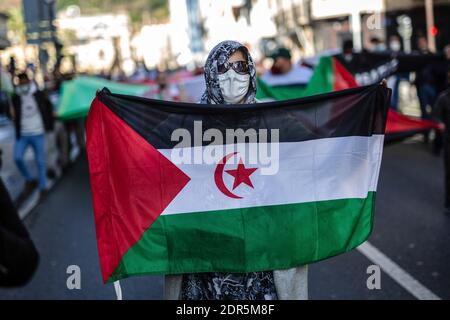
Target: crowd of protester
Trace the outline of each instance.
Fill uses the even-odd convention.
[[[46,133],[52,132],[55,137],[58,148],[58,164],[64,173],[69,167],[71,162],[69,156],[73,143],[70,136],[75,134],[78,146],[83,149],[84,143],[83,120],[58,121],[57,112],[58,99],[62,83],[71,79],[73,75],[63,75],[58,70],[45,76],[42,89],[35,80],[35,66],[30,62],[23,71],[17,70],[15,58],[11,57],[7,67],[0,69],[0,103],[1,113],[5,114],[12,122],[15,130],[14,161],[25,182],[23,190],[13,202],[4,185],[0,180],[0,203],[2,211],[0,218],[0,243],[8,245],[9,250],[0,252],[0,285],[14,285],[23,283],[30,277],[37,265],[38,255],[30,238],[18,215],[17,211],[26,199],[38,188],[40,201],[45,198],[48,192],[48,179],[53,169],[47,164],[45,151]],[[398,110],[400,81],[407,81],[415,85],[422,119],[444,122],[445,129],[442,140],[444,148],[446,192],[445,207],[450,213],[450,43],[442,50],[447,64],[446,68],[437,68],[432,64],[426,65],[413,74],[408,72],[392,75],[393,91],[391,105],[394,110]],[[149,70],[142,64],[138,64],[135,73],[128,78],[123,73],[113,76],[111,72],[96,75],[110,80],[147,83],[154,85],[144,96],[150,98],[174,101],[184,101],[188,100],[182,87],[169,80],[171,74],[164,71]],[[290,49],[279,47],[266,57],[272,60],[270,69],[257,73],[263,80],[272,83],[306,83],[313,71],[311,66],[293,62]],[[402,47],[399,37],[392,36],[386,44],[377,38],[371,38],[368,52],[397,54],[401,53]],[[355,54],[352,41],[344,41],[339,58],[345,68],[351,72],[359,62]],[[25,151],[31,146],[39,174],[34,177],[24,160]],[[426,38],[420,36],[417,40],[417,50],[413,54],[426,56],[431,54]],[[19,269],[11,273],[11,265],[20,264],[25,257],[31,261],[22,262],[28,269]],[[193,73],[201,76],[204,71],[200,68]],[[245,55],[237,60],[245,62],[249,55]]]

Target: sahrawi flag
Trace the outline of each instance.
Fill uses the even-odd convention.
[[[248,105],[206,105],[168,102],[115,94],[104,89],[98,93],[92,104],[87,121],[87,147],[100,261],[104,281],[114,281],[131,275],[154,274],[174,274],[204,272],[248,272],[291,268],[327,258],[351,250],[367,239],[372,229],[375,197],[382,154],[384,134],[390,91],[380,84],[299,99]]]

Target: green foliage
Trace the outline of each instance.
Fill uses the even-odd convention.
[[[114,12],[127,12],[130,18],[133,23],[140,23],[144,14],[147,13],[148,16],[157,21],[162,21],[168,18],[169,15],[168,0],[57,0],[57,6],[58,10],[62,10],[66,8],[70,5],[76,5],[80,7],[82,13],[87,14],[109,13]]]
[[[9,17],[7,23],[7,27],[13,34],[16,41],[20,42],[24,42],[25,40],[25,24],[23,18],[22,12],[22,8],[19,6],[20,7],[15,7],[8,10],[7,13]]]

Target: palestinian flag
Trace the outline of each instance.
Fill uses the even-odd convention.
[[[113,281],[132,275],[153,274],[175,274],[205,272],[247,272],[290,268],[320,260],[349,251],[367,239],[372,229],[376,190],[381,161],[390,89],[375,85],[287,101],[231,106],[191,104],[160,101],[109,93],[107,89],[100,90],[92,103],[87,122],[87,147],[99,254],[104,282]]]
[[[257,99],[264,100],[270,99],[275,100],[284,100],[297,98],[335,91],[356,87],[358,86],[352,74],[346,70],[336,57],[330,56],[324,56],[320,58],[318,65],[314,68],[314,72],[306,86],[291,85],[275,86],[270,86],[262,80],[258,78],[258,82]]]
[[[421,67],[426,63],[439,62],[439,56],[430,55],[432,56],[401,55],[393,59],[390,55],[384,54],[362,53],[355,54],[355,58],[358,63],[354,63],[352,73],[347,70],[343,65],[339,55],[321,57],[307,86],[290,85],[278,86],[270,86],[259,78],[257,83],[258,87],[257,96],[261,101],[294,99],[302,97],[357,87],[362,84],[373,84],[395,73],[396,68],[402,72],[408,72],[416,70]],[[440,129],[439,125],[435,122],[412,117],[404,115],[393,110],[389,110],[385,138],[386,142],[396,142],[407,138],[419,133],[427,132],[433,129]]]
[[[99,77],[87,76],[78,76],[72,80],[66,81],[63,82],[58,106],[58,118],[64,121],[69,120],[84,118],[87,116],[92,99],[96,91],[106,86],[113,92],[116,93],[131,95],[139,95],[141,96],[151,88],[147,85],[129,84],[116,82],[107,80]]]

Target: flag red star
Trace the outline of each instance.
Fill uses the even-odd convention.
[[[257,169],[258,168],[246,168],[242,161],[242,159],[241,158],[237,168],[238,169],[230,170],[225,170],[227,173],[234,177],[233,190],[237,187],[242,183],[246,184],[247,185],[252,188],[254,188],[254,187],[250,179],[250,175],[254,173]]]

